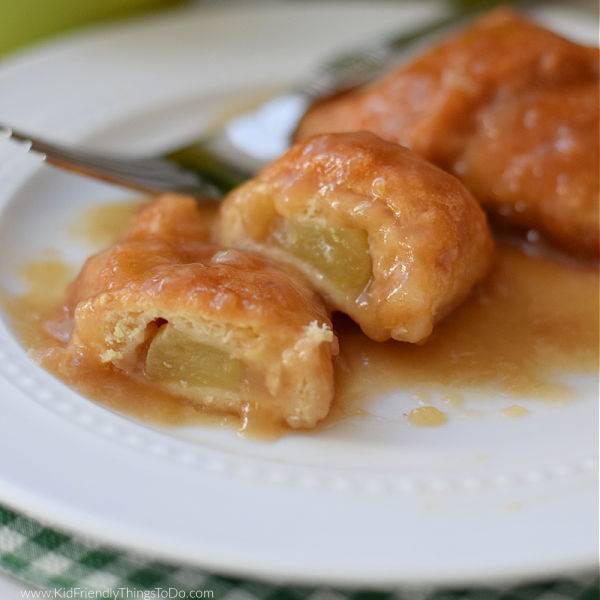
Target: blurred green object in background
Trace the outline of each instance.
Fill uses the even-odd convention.
[[[75,27],[118,17],[130,16],[148,10],[152,10],[181,3],[184,0],[0,0],[0,55],[50,35]]]

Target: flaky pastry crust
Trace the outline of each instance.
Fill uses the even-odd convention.
[[[142,211],[124,240],[90,258],[70,288],[65,309],[73,317],[73,331],[69,344],[76,359],[111,364],[135,377],[148,378],[146,356],[152,343],[167,325],[195,343],[205,344],[224,353],[244,369],[242,380],[234,389],[219,389],[208,386],[195,387],[184,381],[155,381],[157,385],[211,408],[236,413],[258,415],[296,427],[312,427],[327,414],[333,397],[332,355],[337,353],[337,344],[325,306],[301,276],[258,255],[220,247],[195,239],[206,233],[192,198],[165,196]],[[160,365],[163,370],[173,365]]]
[[[232,192],[223,202],[218,231],[223,244],[259,251],[299,268],[334,308],[351,316],[372,339],[383,340],[391,337],[399,341],[420,342],[430,335],[435,324],[464,299],[472,287],[487,272],[493,253],[493,245],[484,214],[479,205],[458,180],[397,144],[387,142],[368,132],[316,136],[293,146],[284,156],[270,164],[255,178]],[[280,219],[320,227],[319,231],[356,231],[366,233],[371,274],[363,289],[348,294],[317,268],[280,246],[273,234],[273,227]]]

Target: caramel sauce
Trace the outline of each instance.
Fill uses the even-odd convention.
[[[408,418],[410,424],[417,426],[424,427],[430,427],[443,425],[447,420],[447,414],[432,406],[420,406],[410,411]]]
[[[18,336],[26,347],[33,350],[48,347],[52,340],[43,327],[43,323],[53,315],[57,307],[63,300],[66,288],[76,274],[73,268],[66,264],[57,253],[48,249],[39,260],[30,262],[22,267],[19,274],[26,287],[26,292],[22,294],[12,295],[0,288],[0,300],[9,317]]]
[[[130,222],[144,202],[140,200],[136,201],[105,204],[94,206],[83,212],[68,226],[68,235],[74,239],[82,241],[93,247],[105,247],[113,243],[124,235]]]
[[[336,359],[336,397],[330,415],[317,431],[341,419],[368,415],[368,402],[396,389],[412,391],[415,408],[405,416],[409,423],[418,426],[441,426],[447,419],[446,412],[461,411],[464,415],[476,418],[484,416],[481,411],[463,409],[463,392],[480,392],[482,402],[491,395],[500,394],[557,403],[572,401],[577,394],[559,379],[566,375],[595,373],[598,365],[598,277],[596,264],[580,263],[529,245],[527,253],[518,243],[504,241],[499,243],[496,264],[488,277],[456,311],[437,327],[432,337],[422,345],[394,342],[379,343],[369,340],[354,323],[341,315],[333,322],[340,339],[341,354]],[[110,365],[100,369],[72,363],[64,349],[43,327],[63,298],[66,287],[75,273],[56,256],[51,254],[23,267],[21,274],[28,291],[15,297],[4,294],[3,303],[18,335],[34,359],[81,393],[112,409],[155,424],[170,426],[197,424],[237,428],[250,437],[273,440],[287,431],[276,425],[255,422],[246,415],[238,416],[209,413],[190,401],[175,397],[125,375]],[[135,209],[131,204],[114,209],[106,207],[92,209],[78,220],[71,230],[93,242],[111,243],[117,239]],[[502,414],[507,417],[523,416],[528,409],[510,405]],[[441,409],[431,406],[431,393],[441,394]],[[205,213],[208,220],[214,218],[215,208]]]
[[[598,276],[595,264],[577,262],[542,250],[536,255],[528,255],[521,247],[505,240],[499,243],[496,262],[488,277],[457,310],[438,326],[428,341],[421,345],[393,342],[377,343],[366,338],[355,325],[346,320],[335,324],[341,339],[342,359],[345,365],[337,387],[340,397],[363,398],[380,395],[395,389],[411,390],[418,394],[415,404],[422,404],[423,395],[433,391],[442,394],[442,403],[451,410],[461,410],[464,400],[461,392],[480,392],[482,397],[501,394],[516,397],[534,398],[550,403],[565,403],[575,398],[575,392],[559,379],[567,375],[596,373],[598,363]]]
[[[527,416],[531,412],[523,406],[517,405],[512,405],[500,411],[503,417],[510,418],[521,418]]]

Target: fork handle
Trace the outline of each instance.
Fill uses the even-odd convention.
[[[186,169],[175,162],[164,159],[136,159],[114,156],[105,156],[79,149],[69,148],[31,136],[10,126],[0,123],[0,134],[26,144],[27,151],[39,153],[45,161],[64,170],[96,179],[151,193],[172,192],[188,193],[207,200],[218,200],[224,195],[219,182],[213,182],[206,174]]]

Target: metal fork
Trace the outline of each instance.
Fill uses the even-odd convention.
[[[366,83],[387,68],[413,43],[456,24],[478,12],[498,3],[498,0],[462,0],[449,15],[404,34],[373,45],[342,54],[324,63],[312,79],[299,86],[293,91],[276,96],[253,111],[229,120],[221,130],[194,143],[160,157],[138,158],[101,154],[51,143],[0,123],[0,134],[28,144],[28,150],[42,154],[48,163],[64,169],[127,187],[152,193],[175,192],[190,194],[207,201],[217,201],[226,193],[250,177],[262,166],[285,152],[299,119],[313,101]]]

